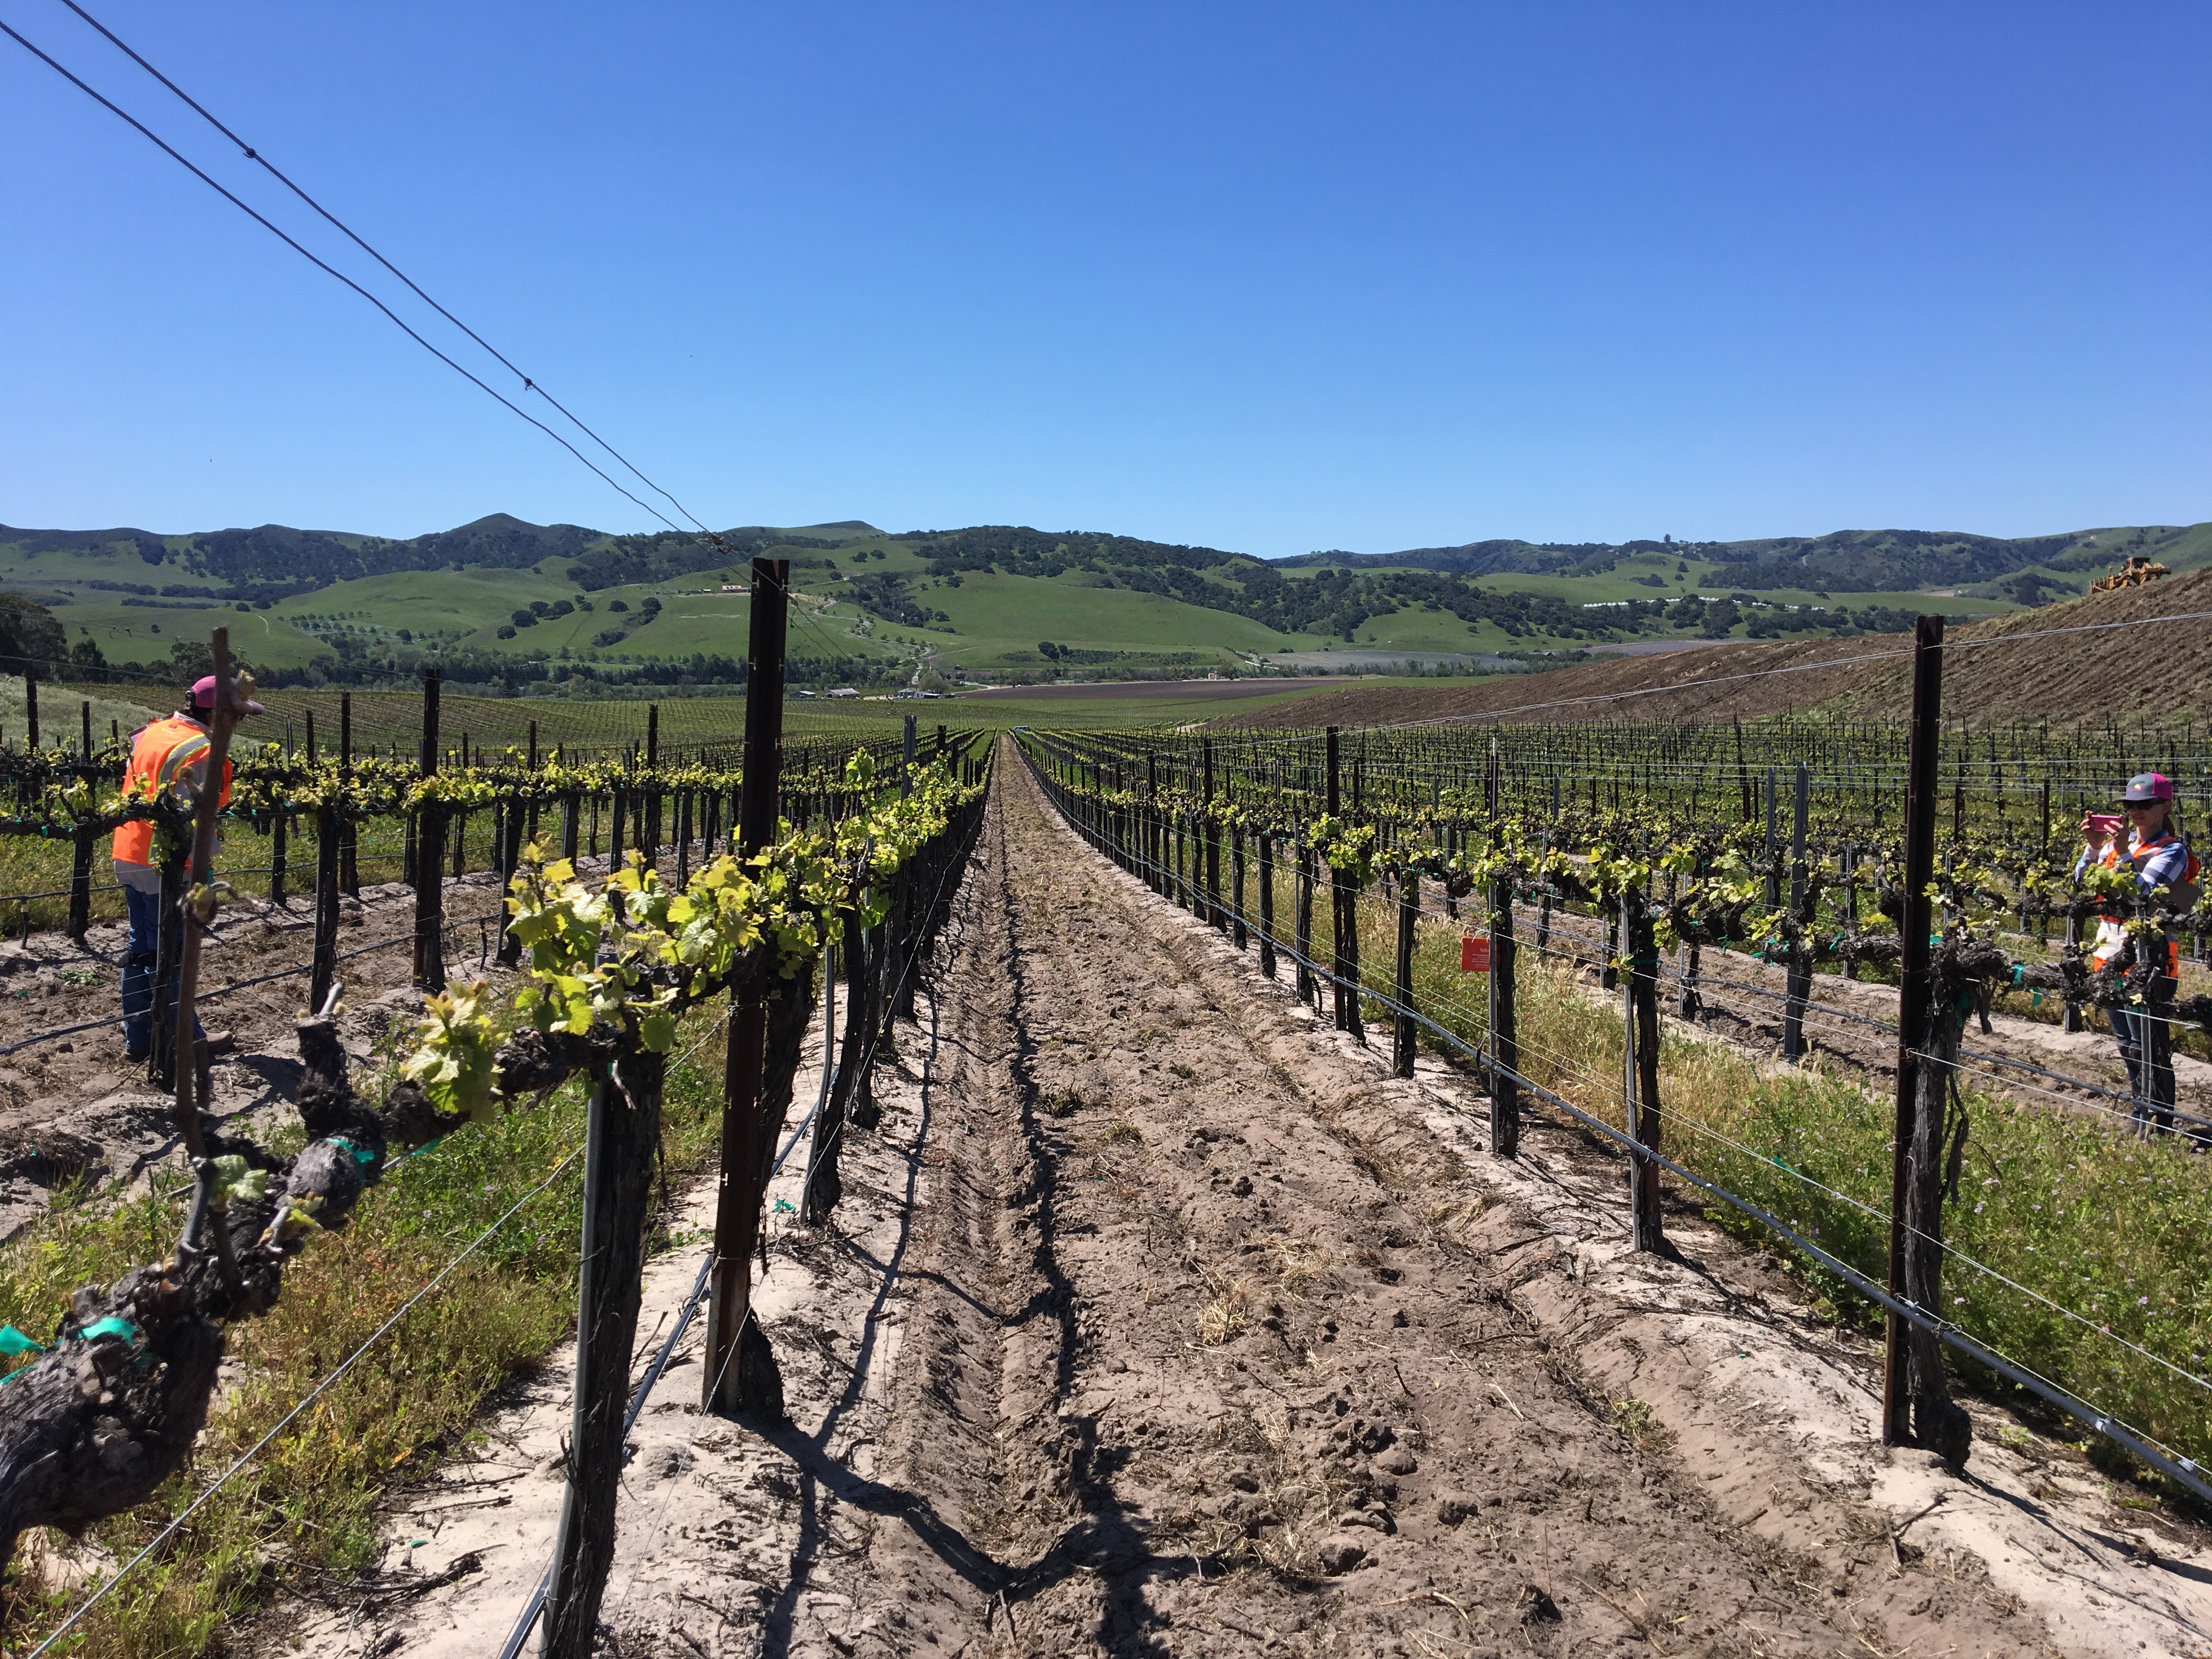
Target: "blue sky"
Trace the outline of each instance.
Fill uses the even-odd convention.
[[[2208,517],[2212,7],[2189,5],[966,4],[205,3],[85,3],[714,526],[862,517],[892,531],[996,521],[1121,532],[1275,556],[1334,546],[1367,551],[1485,538],[1740,538],[1896,525],[2008,533]],[[0,522],[179,531],[270,521],[411,535],[496,512],[628,530],[653,522],[9,41],[0,40]],[[350,273],[371,269],[55,0],[0,0],[0,14]]]

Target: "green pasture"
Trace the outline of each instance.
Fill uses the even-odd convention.
[[[1174,653],[1202,653],[1207,662],[1227,666],[1238,653],[1298,649],[1311,643],[1307,636],[1279,633],[1251,619],[1128,588],[1103,586],[1093,573],[1072,571],[1051,579],[963,572],[958,586],[929,578],[909,584],[917,605],[948,614],[951,622],[932,629],[894,629],[894,632],[927,641],[945,665],[981,668],[1011,659],[1026,665],[1042,665],[1036,646],[1045,641],[1088,650],[1126,652],[1139,660]]]

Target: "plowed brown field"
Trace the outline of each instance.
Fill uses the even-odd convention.
[[[1619,658],[1537,675],[1435,690],[1402,686],[1350,689],[1223,717],[1220,726],[1358,726],[1458,718],[1538,722],[1694,722],[1814,709],[1878,719],[1902,719],[1910,705],[1909,635],[1872,635],[1766,644],[1725,643],[1692,651]],[[2014,613],[1950,630],[1947,641],[1973,646],[1947,656],[1942,703],[1947,719],[2074,720],[2108,716],[2168,720],[2201,717],[2212,684],[2212,568],[2141,587]]]

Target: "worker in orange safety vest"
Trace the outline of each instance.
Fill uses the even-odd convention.
[[[129,930],[120,989],[126,1060],[143,1062],[150,1053],[161,901],[161,877],[154,858],[154,824],[143,819],[127,822],[114,830],[112,850],[116,878],[125,895]],[[211,742],[206,723],[216,698],[216,678],[209,674],[192,685],[185,709],[154,721],[136,733],[122,782],[125,797],[158,799],[166,793],[179,806],[194,806],[205,786]],[[227,1037],[207,1040],[203,1031],[201,1062],[231,1046]],[[233,767],[225,760],[217,805],[228,801]],[[264,712],[259,702],[247,702],[247,713]]]
[[[2115,829],[2111,819],[2092,815],[2083,821],[2085,848],[2075,866],[2076,878],[2094,862],[2109,868],[2132,867],[2141,893],[2165,890],[2160,903],[2163,938],[2149,948],[2162,959],[2143,991],[2140,1008],[2112,1006],[2108,1013],[2130,1082],[2136,1132],[2173,1132],[2177,1085],[2172,1060],[2172,1003],[2179,988],[2179,944],[2173,930],[2179,916],[2194,908],[2200,893],[2198,860],[2172,824],[2172,784],[2166,775],[2153,772],[2132,777],[2120,801],[2129,820],[2125,829]],[[2126,943],[2125,915],[2107,912],[2088,954],[2091,966],[2100,968]],[[2191,1133],[2197,1151],[2210,1144],[2200,1134]]]

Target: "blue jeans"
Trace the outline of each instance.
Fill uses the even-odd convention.
[[[143,1054],[150,1048],[161,905],[160,893],[125,885],[124,889],[129,929],[121,984],[121,1003],[126,1051],[132,1054]],[[170,1007],[173,1009],[179,981],[173,972],[170,985]],[[204,1027],[195,1018],[195,1034],[204,1036]]]
[[[2172,977],[2160,975],[2150,983],[2142,1011],[2114,1006],[2108,1013],[2131,1085],[2134,1127],[2138,1133],[2148,1134],[2154,1129],[2171,1133],[2175,1123],[2176,1082],[2172,1059],[2170,1024],[2178,983]]]

